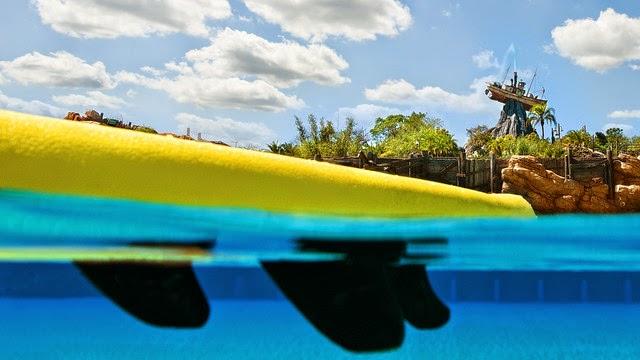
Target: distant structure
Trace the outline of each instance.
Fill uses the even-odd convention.
[[[526,112],[531,110],[535,106],[547,106],[547,100],[540,99],[525,89],[526,83],[523,81],[518,81],[518,74],[514,71],[514,76],[510,81],[509,85],[496,82],[488,84],[485,93],[490,99],[500,102],[504,104],[500,117],[495,127],[491,129],[492,136],[497,137],[507,135],[520,136],[527,135],[534,132],[533,127],[527,121],[527,116]]]
[[[190,135],[190,129],[187,128],[187,135],[180,135],[172,133],[159,133],[154,129],[147,126],[137,125],[130,122],[128,124],[121,120],[110,118],[105,118],[103,113],[99,113],[94,110],[87,110],[84,115],[74,112],[68,112],[64,119],[67,120],[85,122],[100,125],[120,128],[154,134],[162,135],[185,140],[189,140],[201,142],[206,142],[218,145],[229,146],[229,145],[221,141],[211,141],[203,139],[200,132],[196,141]]]

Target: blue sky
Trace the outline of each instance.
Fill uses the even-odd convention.
[[[124,120],[152,126],[161,131],[184,132],[187,126],[209,138],[241,145],[263,145],[273,140],[288,141],[294,140],[293,118],[311,113],[339,123],[351,115],[366,129],[377,116],[401,112],[422,111],[440,118],[462,146],[466,128],[481,124],[495,126],[501,105],[490,101],[482,93],[484,82],[499,77],[509,63],[527,77],[537,68],[539,75],[532,89],[539,90],[543,86],[562,126],[567,130],[585,125],[592,132],[611,126],[622,126],[628,135],[638,135],[640,115],[640,4],[636,1],[536,1],[362,0],[349,2],[300,0],[143,0],[136,2],[120,0],[7,0],[0,4],[0,107],[57,116],[93,108]]]

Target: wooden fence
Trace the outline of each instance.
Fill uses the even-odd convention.
[[[464,152],[461,152],[458,157],[434,157],[424,156],[409,158],[377,158],[372,156],[368,158],[364,153],[360,153],[358,157],[334,158],[321,159],[324,161],[347,166],[362,168],[370,170],[434,181],[489,192],[500,192],[502,187],[501,171],[508,166],[508,159],[497,159],[493,154],[487,159],[467,159]],[[559,159],[538,159],[544,167],[567,179],[572,179],[583,182],[589,182],[594,178],[601,177],[609,186],[611,195],[614,189],[613,168],[614,158],[609,150],[606,158],[575,158],[569,149],[566,155]]]

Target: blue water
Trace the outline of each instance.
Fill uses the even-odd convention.
[[[345,352],[322,337],[285,301],[219,301],[213,305],[214,316],[203,329],[182,331],[159,329],[143,325],[122,313],[105,299],[91,299],[54,300],[42,299],[0,300],[0,316],[3,320],[0,330],[0,358],[7,359],[278,359],[348,359],[352,358],[391,359],[638,359],[640,355],[636,331],[640,317],[640,306],[602,304],[566,304],[562,305],[465,303],[452,305],[453,318],[447,326],[435,331],[420,332],[407,327],[405,344],[398,350],[378,354],[356,355]]]
[[[378,240],[447,239],[447,245],[409,243],[408,255],[432,254],[441,256],[429,264],[432,269],[503,270],[592,270],[623,271],[640,270],[640,214],[610,215],[568,215],[518,219],[498,218],[456,219],[394,219],[291,215],[252,210],[224,208],[206,208],[149,204],[138,202],[77,197],[39,195],[16,191],[0,190],[0,238],[4,244],[25,246],[34,245],[99,246],[154,241],[189,242],[207,240],[216,240],[216,257],[210,260],[219,264],[237,264],[239,259],[246,265],[256,265],[256,256],[264,258],[298,256],[294,240],[301,237],[309,238],[363,240]]]
[[[575,215],[540,217],[533,219],[364,219],[278,214],[249,210],[182,207],[100,199],[37,195],[3,189],[0,193],[0,252],[3,246],[84,246],[99,247],[145,241],[186,242],[216,240],[215,256],[198,264],[197,272],[211,301],[212,315],[205,328],[194,330],[159,329],[140,323],[103,298],[67,263],[26,263],[0,264],[0,358],[51,358],[254,359],[309,358],[469,359],[640,358],[636,330],[640,315],[640,215],[593,216]],[[403,239],[409,241],[408,255],[439,255],[426,262],[437,293],[452,308],[452,321],[436,331],[417,331],[408,326],[404,345],[395,351],[354,356],[325,339],[287,302],[257,265],[260,259],[299,258],[294,239],[301,237],[361,240]],[[410,241],[423,238],[446,239],[446,243],[429,244]]]

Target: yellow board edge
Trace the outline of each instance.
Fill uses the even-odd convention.
[[[177,248],[135,246],[107,247],[44,247],[24,246],[6,247],[0,247],[0,261],[7,262],[42,262],[59,261],[63,262],[70,261],[105,262],[147,262],[168,264],[173,263],[198,263],[211,261],[214,255],[209,252],[198,248],[186,246]]]
[[[528,217],[535,216],[530,204],[518,195],[489,194],[444,184],[273,154],[228,147],[97,125],[0,110],[0,188],[25,190],[37,192],[134,200],[167,204],[245,208],[287,213],[367,217]]]

